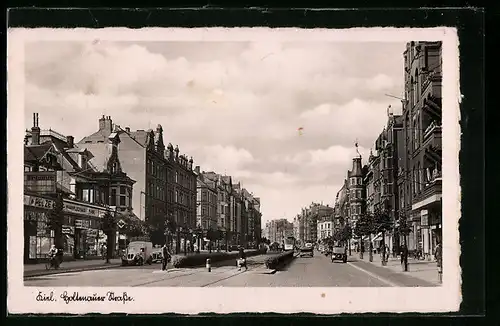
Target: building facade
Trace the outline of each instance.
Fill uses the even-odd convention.
[[[327,219],[323,219],[318,222],[317,226],[318,242],[322,243],[321,242],[330,237],[333,236],[334,232],[334,225],[333,220]]]
[[[72,136],[66,137],[52,130],[42,131],[38,124],[38,114],[34,114],[34,126],[26,133],[24,151],[24,208],[25,226],[24,230],[25,248],[25,262],[35,262],[44,258],[55,240],[55,232],[50,225],[50,218],[59,202],[62,208],[62,218],[63,248],[66,259],[83,259],[101,254],[99,251],[100,245],[106,242],[106,237],[102,231],[102,219],[105,214],[127,215],[132,213],[131,198],[134,181],[121,168],[117,147],[120,141],[117,135],[110,134],[104,144],[106,151],[93,153],[86,147],[75,145]],[[119,243],[118,234],[115,243]]]
[[[410,250],[420,250],[429,260],[437,243],[442,237],[441,225],[442,217],[442,184],[441,180],[442,160],[441,126],[442,122],[442,42],[409,42],[404,53],[405,71],[405,99],[403,103],[404,143],[406,151],[404,157],[405,163],[403,167],[398,173],[398,192],[405,198],[399,201],[403,206],[400,213],[407,221],[412,231],[408,238],[408,246]]]
[[[270,240],[271,244],[275,242],[281,245],[284,243],[285,239],[290,238],[288,237],[293,237],[293,224],[286,219],[274,219],[266,223],[266,230],[265,232],[267,236],[266,238]]]
[[[193,160],[180,153],[178,146],[174,148],[170,143],[165,149],[162,125],[158,125],[155,130],[141,130],[131,131],[129,127],[122,128],[118,125],[114,124],[110,116],[103,116],[99,119],[98,130],[94,133],[83,138],[77,145],[87,147],[93,152],[102,152],[107,150],[105,143],[111,134],[117,134],[120,140],[118,150],[121,161],[121,167],[132,179],[136,181],[132,194],[131,204],[133,211],[141,220],[146,221],[157,231],[151,240],[156,244],[161,244],[168,238],[177,253],[181,250],[181,243],[184,249],[192,238],[193,232],[196,228],[196,210],[197,176],[193,169]],[[167,224],[175,229],[167,228]]]
[[[197,181],[197,223],[205,233],[210,229],[217,230],[217,182],[205,177],[204,173],[199,173]],[[199,167],[196,168],[199,170]]]

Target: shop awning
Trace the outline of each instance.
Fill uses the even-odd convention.
[[[372,242],[379,241],[382,239],[382,233],[380,233],[376,235],[372,240]]]

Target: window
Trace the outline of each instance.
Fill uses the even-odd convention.
[[[363,184],[362,179],[363,178],[358,178],[358,184],[361,185]]]
[[[176,170],[175,175],[175,182],[178,183],[178,173]]]
[[[114,188],[112,188],[111,193],[110,202],[110,206],[116,206],[116,201],[117,197],[116,199],[117,190]]]
[[[361,194],[361,190],[357,190],[356,193],[357,198],[360,199],[362,198]]]
[[[422,169],[423,170],[420,165],[420,161],[418,164],[418,180],[419,184],[418,185],[419,191],[422,191],[424,181],[423,180],[423,173]]]
[[[120,206],[126,206],[126,197],[124,196],[120,196]]]
[[[179,194],[177,190],[175,193],[175,201],[177,204],[178,200]]]
[[[82,201],[89,202],[90,200],[90,198],[89,189],[83,189],[82,192]]]
[[[126,187],[124,186],[120,186],[120,194],[126,194]]]
[[[414,83],[415,81],[414,98],[414,104],[415,106],[418,102],[419,90],[419,77],[418,70],[416,70],[415,73],[415,78]]]

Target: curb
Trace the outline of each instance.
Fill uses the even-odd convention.
[[[69,269],[55,270],[51,270],[35,271],[34,273],[30,273],[27,275],[23,275],[24,279],[42,276],[45,276],[59,274],[88,271],[93,270],[98,270],[109,269],[119,267],[122,265],[120,264],[112,264],[104,266],[86,267]]]

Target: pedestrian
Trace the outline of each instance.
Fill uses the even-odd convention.
[[[436,248],[435,246],[434,255],[438,267],[441,267],[442,261],[442,247],[441,243],[438,242]]]
[[[163,244],[165,245],[162,248],[162,271],[166,271],[167,269],[167,265],[169,260],[171,256],[171,255],[168,249],[167,244]]]
[[[246,255],[244,251],[243,247],[240,247],[239,249],[239,253],[238,258],[239,256],[238,263],[238,267],[239,267],[238,271],[241,271],[241,269],[244,265],[245,269],[246,270],[247,270]]]
[[[405,265],[407,264],[408,254],[408,250],[407,246],[403,244],[401,248],[401,265],[405,264]]]

